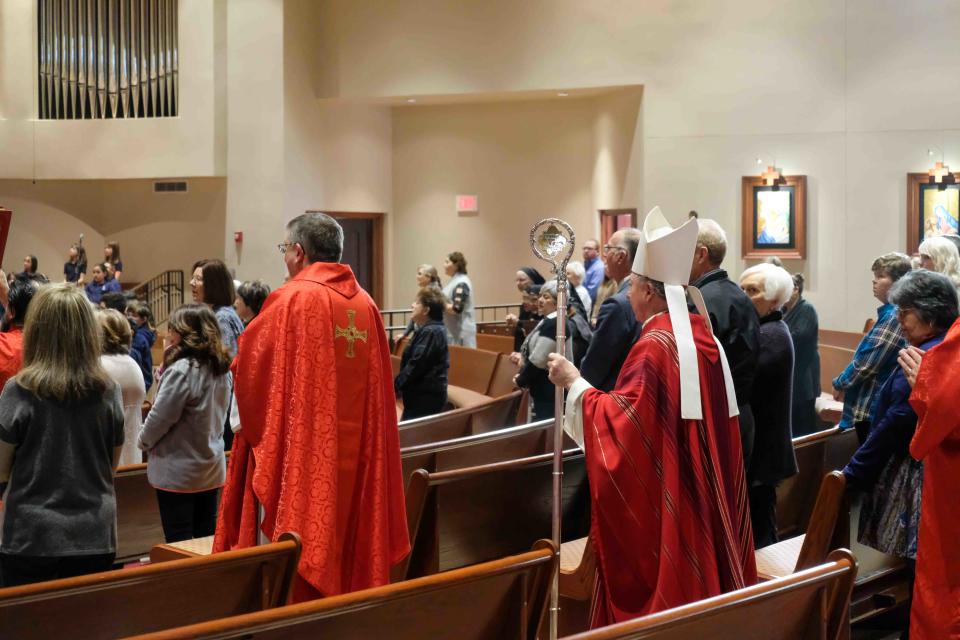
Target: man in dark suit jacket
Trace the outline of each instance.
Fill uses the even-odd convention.
[[[700,218],[698,222],[699,230],[690,279],[691,284],[701,291],[716,336],[724,349],[731,371],[737,397],[744,464],[749,468],[753,447],[755,428],[750,402],[759,351],[759,318],[753,304],[739,286],[730,280],[726,271],[720,268],[726,253],[726,234],[714,220]]]
[[[605,300],[600,307],[591,343],[582,361],[580,370],[581,376],[597,389],[608,392],[613,389],[623,363],[639,336],[641,326],[637,321],[627,296],[630,286],[630,274],[641,234],[636,228],[625,228],[617,231],[612,235],[603,249],[607,275],[620,283],[616,294]]]

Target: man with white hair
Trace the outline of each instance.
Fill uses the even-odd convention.
[[[750,403],[758,355],[758,340],[759,324],[755,309],[738,285],[731,281],[726,271],[720,266],[726,256],[727,246],[726,234],[720,225],[711,219],[700,218],[698,234],[690,276],[690,283],[702,293],[714,332],[721,344],[729,362],[736,391],[744,462],[748,465],[754,448],[754,421]]]
[[[750,402],[755,422],[755,435],[753,455],[747,469],[748,490],[754,542],[758,549],[777,542],[776,509],[776,488],[781,481],[797,473],[797,465],[792,440],[792,395],[794,356],[793,342],[786,324],[782,319],[782,308],[793,292],[793,278],[783,268],[770,263],[761,263],[744,271],[740,279],[740,286],[753,304],[759,317],[759,349],[757,367]]]
[[[726,360],[704,317],[688,314],[684,292],[697,233],[695,218],[674,230],[656,207],[646,218],[632,267],[629,302],[642,331],[624,363],[614,389],[609,394],[591,386],[567,359],[553,353],[549,361],[551,381],[568,389],[566,430],[585,452],[591,495],[591,542],[597,550],[598,578],[591,627],[598,627],[645,615],[753,584],[756,573],[733,383]],[[703,305],[699,295],[691,289],[691,296]]]

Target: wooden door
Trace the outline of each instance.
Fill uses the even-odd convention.
[[[637,211],[634,207],[629,209],[615,209],[599,210],[601,229],[601,246],[607,243],[611,235],[619,229],[637,226]]]

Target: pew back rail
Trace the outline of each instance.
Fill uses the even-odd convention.
[[[286,603],[299,559],[301,544],[297,534],[284,533],[278,543],[202,557],[174,561],[130,569],[105,572],[15,587],[0,589],[0,637],[24,640],[35,638],[81,637],[89,639],[125,637],[183,625],[278,607]]]

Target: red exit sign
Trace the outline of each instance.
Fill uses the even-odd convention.
[[[470,213],[474,213],[478,211],[478,195],[456,195],[456,208],[458,213],[462,213],[466,212]]]

